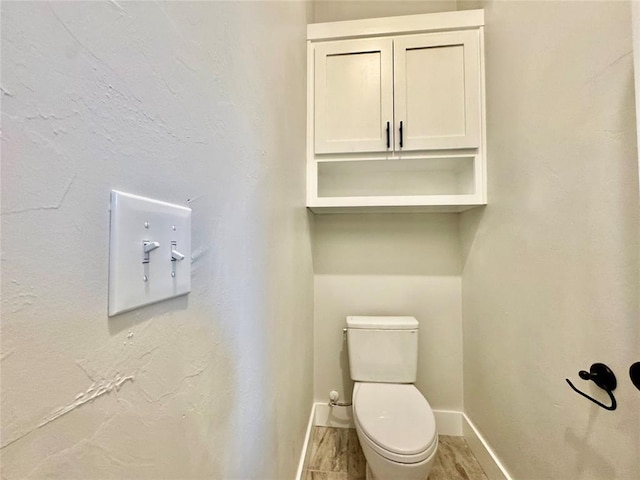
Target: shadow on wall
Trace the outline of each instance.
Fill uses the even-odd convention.
[[[458,2],[454,0],[421,0],[365,1],[323,0],[314,2],[314,22],[323,22],[352,20],[366,18],[382,17],[450,11],[456,11]]]
[[[127,312],[119,314],[108,319],[108,324],[109,334],[112,336],[116,335],[123,331],[130,329],[137,325],[145,322],[149,320],[180,311],[186,311],[189,307],[189,295],[182,296],[166,300]]]
[[[342,215],[316,215],[314,220],[313,249],[314,273],[321,274],[368,275],[413,275],[456,276],[461,274],[459,227],[459,214],[344,214]]]
[[[479,207],[471,209],[462,213],[460,217],[460,232],[461,254],[461,269],[463,270],[475,241],[478,235],[479,229],[486,210],[488,206]]]
[[[596,410],[593,410],[586,431],[582,437],[576,434],[573,428],[566,428],[564,437],[566,444],[572,448],[575,452],[575,471],[581,477],[591,477],[593,474],[599,478],[618,478],[615,467],[596,449],[591,446],[589,440],[592,425],[596,415]]]

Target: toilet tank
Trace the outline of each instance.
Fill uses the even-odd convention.
[[[365,382],[396,383],[415,383],[417,373],[418,337],[418,322],[414,317],[382,316],[348,316],[347,321],[347,339],[351,380]]]

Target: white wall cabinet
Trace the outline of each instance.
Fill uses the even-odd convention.
[[[314,54],[315,154],[406,150],[453,149],[479,146],[480,119],[479,39],[476,31],[462,31],[389,38],[324,42],[317,45]]]
[[[307,159],[308,163],[307,204],[314,212],[396,210],[457,211],[486,203],[486,176],[484,116],[483,10],[466,11],[308,25],[308,118]]]

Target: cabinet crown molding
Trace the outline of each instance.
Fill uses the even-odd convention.
[[[307,24],[307,41],[319,41],[333,39],[341,39],[376,36],[421,33],[469,29],[484,26],[484,9],[469,10],[413,15],[398,16],[345,21]]]

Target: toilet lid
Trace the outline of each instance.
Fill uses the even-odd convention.
[[[437,437],[435,419],[430,406],[427,401],[414,385],[408,384],[360,383],[353,401],[353,407],[359,423],[363,431],[369,438],[387,451],[403,455],[411,455],[423,452],[431,446]]]

